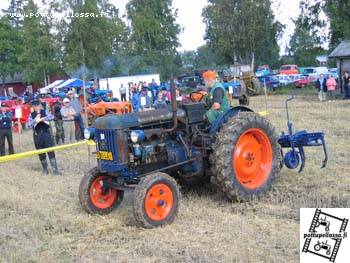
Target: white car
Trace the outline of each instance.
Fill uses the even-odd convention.
[[[276,75],[276,76],[278,79],[281,86],[284,86],[289,84],[293,82],[291,79],[290,75]]]

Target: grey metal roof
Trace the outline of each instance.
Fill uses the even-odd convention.
[[[346,41],[342,41],[333,51],[329,56],[331,58],[349,57],[350,57],[350,40],[344,40]]]

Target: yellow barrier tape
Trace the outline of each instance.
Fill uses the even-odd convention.
[[[260,114],[259,115],[263,116],[267,116],[269,114],[268,111],[262,111],[258,113]]]
[[[78,146],[90,143],[87,141],[81,141],[83,142],[79,142],[65,145],[61,145],[47,148],[43,149],[36,150],[20,153],[9,155],[4,156],[0,157],[0,163],[15,160],[22,158],[30,157],[31,156],[54,151],[63,150],[77,146]]]

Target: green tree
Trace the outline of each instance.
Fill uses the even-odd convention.
[[[294,62],[300,66],[309,66],[315,64],[316,56],[325,54],[325,51],[322,45],[324,43],[325,37],[321,34],[320,28],[325,26],[324,21],[317,20],[316,22],[315,18],[320,16],[320,9],[312,8],[308,1],[301,1],[299,6],[300,8],[300,14],[298,18],[294,21],[295,25],[295,30],[291,38],[290,43],[290,52],[294,58]]]
[[[334,49],[340,42],[342,40],[346,39],[350,39],[350,18],[349,20],[350,0],[325,0],[315,1],[305,0],[301,2],[301,3],[306,11],[305,15],[309,22],[313,32],[312,33],[321,38],[321,41],[325,42],[325,43],[329,41],[330,49]],[[324,33],[320,35],[321,30],[326,27],[328,23],[330,31],[328,36]],[[321,15],[322,14],[326,14],[326,19]]]
[[[109,74],[110,70],[104,70],[103,68],[107,60],[114,60],[113,55],[125,47],[126,29],[125,25],[119,17],[117,9],[107,1],[97,0],[87,0],[83,1],[70,1],[67,5],[62,7],[63,10],[78,14],[91,14],[88,16],[82,15],[71,17],[68,22],[62,21],[59,26],[62,35],[64,50],[64,57],[63,59],[66,70],[70,73],[78,73],[82,67],[89,69],[90,77],[96,77],[101,74]]]
[[[10,20],[12,25],[17,27],[21,27],[23,22],[23,17],[22,15],[24,11],[24,8],[28,1],[26,0],[10,0],[10,3],[8,8],[2,10],[4,14],[8,16],[9,20]]]
[[[227,64],[227,60],[218,52],[212,48],[207,44],[204,45],[197,48],[197,56],[195,64],[196,68],[215,68],[219,66],[222,66]]]
[[[21,43],[20,34],[17,28],[14,27],[8,17],[0,17],[0,76],[2,84],[2,88],[4,88],[5,80],[6,76],[13,76],[16,72],[20,71],[20,67],[19,63],[18,58],[21,52]]]
[[[23,71],[24,79],[27,83],[48,84],[50,75],[57,72],[59,67],[56,58],[56,54],[57,50],[51,30],[52,26],[49,18],[37,16],[30,16],[29,13],[38,13],[38,8],[32,0],[28,0],[28,2],[24,9],[24,12],[29,15],[25,17],[23,23],[23,46],[25,47],[21,56],[21,60],[23,64]]]
[[[283,28],[281,24],[275,21],[271,6],[270,0],[209,0],[209,5],[204,9],[202,14],[206,27],[206,38],[211,48],[215,50],[225,58],[227,65],[236,62],[246,63],[251,62],[254,67],[255,61],[273,64],[278,63],[279,49],[277,41]]]
[[[176,49],[179,45],[178,35],[181,30],[180,26],[176,23],[177,11],[172,9],[172,0],[131,0],[127,5],[128,18],[130,22],[130,31],[129,46],[131,56],[136,57],[135,62],[136,66],[133,73],[141,72],[145,70],[152,70],[160,73],[163,79],[170,77],[172,73],[176,73],[176,71],[181,65],[181,59]]]
[[[350,39],[350,0],[326,0],[323,6],[323,10],[327,15],[329,19],[330,23],[330,44],[331,48],[335,48],[339,44],[341,40]]]

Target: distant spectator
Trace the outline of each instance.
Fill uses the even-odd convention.
[[[63,145],[64,141],[64,135],[63,122],[61,112],[62,105],[60,101],[56,101],[54,107],[53,111],[54,113],[54,119],[56,130],[56,134],[55,136],[56,140],[56,144],[60,144],[60,140],[61,141]]]
[[[325,77],[323,76],[325,75],[320,75],[320,82],[319,95],[319,99],[321,102],[326,101],[326,94],[327,90],[326,81],[327,81]]]
[[[171,101],[171,92],[166,90],[163,90],[159,93],[163,93],[163,94],[165,97],[167,103],[169,104]]]
[[[7,141],[9,150],[9,154],[14,154],[13,140],[12,131],[12,115],[11,113],[7,111],[7,107],[5,103],[1,103],[0,116],[0,156],[4,156],[5,154],[5,138]]]
[[[181,91],[178,87],[176,90],[176,99],[178,102],[182,102],[182,98],[183,100],[182,96]]]
[[[137,112],[140,110],[140,94],[137,89],[137,87],[135,84],[132,89],[131,100],[133,108],[134,111]]]
[[[63,106],[60,111],[60,112],[62,116],[64,133],[65,142],[67,143],[71,143],[75,142],[75,128],[74,119],[76,115],[76,111],[74,109],[70,104],[70,100],[66,97],[63,101]]]
[[[140,105],[141,111],[143,111],[151,109],[151,98],[148,94],[147,88],[143,88],[141,91],[140,96]]]
[[[46,98],[45,94],[42,94],[38,95],[38,98],[43,110],[47,112],[50,112],[50,109],[46,101],[45,100],[45,96]]]
[[[154,79],[152,79],[152,81],[149,86],[150,89],[152,93],[152,96],[155,98],[157,96],[158,88],[159,87],[157,83],[156,83]]]
[[[326,81],[327,91],[329,95],[330,101],[335,101],[334,92],[336,88],[336,86],[337,84],[335,79],[331,74]]]
[[[164,95],[162,92],[159,92],[157,96],[157,98],[154,103],[154,108],[157,109],[163,109],[167,107],[167,106]]]
[[[322,85],[320,79],[321,78],[317,78],[316,82],[315,83],[315,87],[318,91],[318,97],[321,102],[322,100],[321,92],[322,90]]]
[[[345,91],[345,95],[344,99],[350,99],[350,78],[349,73],[350,72],[346,71],[344,73],[343,79],[343,83]]]
[[[126,101],[126,88],[122,83],[119,89],[121,99],[122,103],[124,101]]]
[[[82,107],[79,98],[78,98],[75,96],[73,91],[69,91],[67,94],[70,101],[71,108],[72,106],[75,112],[74,121],[74,123],[79,127],[79,131],[78,129],[76,129],[75,134],[76,140],[83,140],[84,138],[84,125],[81,113],[82,113]]]

